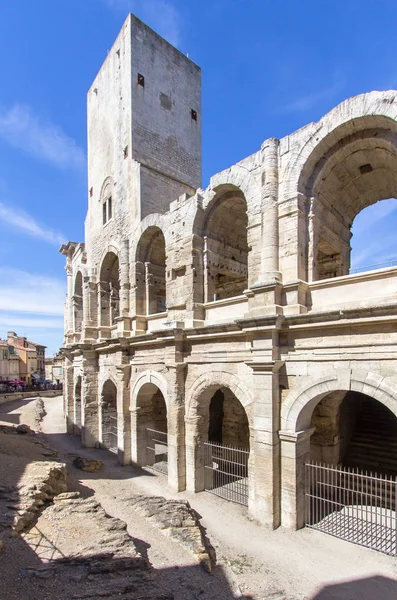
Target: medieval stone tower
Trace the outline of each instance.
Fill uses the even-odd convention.
[[[397,195],[397,92],[372,92],[346,100],[321,119],[281,139],[269,138],[250,156],[211,178],[208,189],[201,189],[201,75],[198,67],[136,18],[130,14],[88,93],[88,205],[84,243],[70,242],[60,249],[66,258],[68,285],[65,325],[65,414],[69,433],[79,433],[85,446],[100,446],[117,453],[122,465],[136,464],[161,470],[174,490],[210,491],[246,506],[255,517],[271,526],[301,527],[304,521],[304,472],[308,459],[365,467],[376,461],[378,470],[397,472],[397,463],[382,459],[393,454],[385,444],[397,436],[394,419],[397,414],[397,267],[379,265],[359,274],[350,272],[350,241],[352,220],[367,206]]]

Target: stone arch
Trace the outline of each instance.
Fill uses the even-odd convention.
[[[139,224],[134,231],[131,237],[132,239],[130,249],[130,261],[133,265],[137,259],[137,256],[139,243],[145,231],[152,227],[160,229],[164,237],[166,247],[171,243],[169,226],[167,215],[162,215],[158,213],[154,213],[145,217]]]
[[[357,392],[379,402],[397,417],[397,378],[391,377],[383,377],[379,374],[358,369],[337,369],[320,378],[307,378],[292,391],[286,399],[281,412],[281,428],[279,435],[281,442],[281,500],[282,522],[284,526],[296,529],[304,526],[305,518],[305,489],[304,485],[306,464],[310,457],[310,439],[314,429],[310,427],[314,409],[323,399],[339,392]],[[336,398],[336,403],[343,398]]]
[[[321,399],[331,392],[336,391],[354,391],[363,393],[377,400],[384,405],[397,416],[397,378],[384,377],[376,373],[353,369],[352,371],[335,371],[321,378],[311,379],[307,378],[288,395],[282,407],[281,416],[281,430],[296,432],[304,431],[310,427],[310,420],[315,407]]]
[[[102,447],[116,453],[118,452],[118,435],[117,412],[117,400],[118,390],[117,385],[112,377],[108,377],[101,385],[100,405],[101,411],[100,413],[101,425],[100,429],[101,433],[100,439]]]
[[[168,411],[167,384],[165,378],[158,373],[151,371],[140,374],[135,382],[131,391],[131,426],[132,438],[131,442],[132,454],[132,461],[139,466],[155,466],[166,474],[168,463],[168,432],[169,428]]]
[[[206,488],[206,481],[204,443],[208,440],[210,423],[210,409],[211,401],[218,390],[228,392],[235,399],[242,410],[246,419],[249,432],[253,432],[252,400],[248,392],[244,390],[237,377],[226,372],[212,372],[200,376],[192,385],[188,394],[186,417],[186,446],[187,486],[190,491],[199,492]],[[248,433],[248,445],[252,455],[251,433]],[[234,442],[233,446],[242,446]]]
[[[199,234],[202,239],[202,249],[203,261],[202,268],[204,277],[203,286],[203,301],[208,302],[241,295],[248,286],[249,258],[250,248],[248,222],[248,206],[246,197],[241,189],[231,184],[220,184],[214,190],[205,210],[196,214],[199,219]]]
[[[156,225],[151,225],[143,231],[136,247],[135,264],[135,288],[136,296],[135,303],[137,315],[148,315],[166,312],[167,308],[166,303],[166,241],[162,230]]]
[[[397,91],[390,90],[383,92],[372,92],[352,97],[347,99],[338,105],[317,122],[312,123],[305,128],[305,135],[302,142],[293,146],[286,156],[286,160],[283,192],[280,199],[285,200],[295,197],[301,187],[299,183],[303,174],[313,166],[314,150],[327,140],[324,149],[328,145],[332,146],[338,138],[333,135],[336,130],[350,121],[349,133],[357,131],[366,125],[364,121],[359,121],[365,117],[374,117],[379,116],[381,120],[387,119],[390,126],[397,120]]]
[[[188,393],[187,402],[186,419],[194,419],[199,400],[204,393],[209,402],[212,394],[221,387],[229,388],[246,410],[250,426],[253,427],[252,418],[250,407],[253,402],[252,398],[247,390],[243,388],[239,378],[232,374],[222,371],[216,371],[204,374],[198,377],[193,383]]]
[[[74,283],[73,298],[73,310],[74,326],[73,328],[75,332],[81,332],[84,315],[83,314],[83,277],[82,273],[80,269],[78,269],[75,275]]]
[[[99,272],[99,293],[100,327],[109,327],[115,323],[115,319],[120,316],[120,271],[119,252],[114,246],[108,246],[102,255]]]
[[[137,407],[137,397],[141,388],[146,384],[150,384],[154,385],[161,391],[163,395],[168,409],[167,379],[163,375],[155,371],[148,370],[142,373],[138,376],[133,385],[131,389],[131,399],[130,410],[135,410]]]
[[[103,200],[113,193],[114,182],[113,177],[109,176],[107,177],[106,177],[102,184],[100,194],[98,200]]]
[[[294,140],[292,135],[291,151],[286,155],[282,188],[280,198],[285,201],[295,199],[300,209],[298,230],[299,234],[297,253],[299,278],[311,281],[348,275],[350,266],[350,250],[351,228],[354,218],[365,208],[379,201],[397,196],[397,109],[396,92],[375,92],[348,99],[322,118],[319,122],[310,125]]]

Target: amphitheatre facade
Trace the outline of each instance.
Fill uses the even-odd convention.
[[[66,258],[67,292],[65,327],[65,410],[68,432],[81,435],[83,446],[107,448],[117,453],[120,463],[162,468],[172,489],[199,492],[207,489],[248,506],[249,513],[269,526],[301,527],[304,523],[304,467],[310,460],[397,472],[385,446],[384,428],[393,430],[397,413],[397,266],[350,274],[351,223],[362,210],[380,200],[397,197],[397,92],[371,92],[346,100],[322,118],[281,139],[269,138],[250,156],[212,177],[208,188],[201,190],[201,71],[194,63],[130,14],[88,93],[88,205],[84,243],[69,242],[60,249]],[[371,421],[371,436],[361,424]]]

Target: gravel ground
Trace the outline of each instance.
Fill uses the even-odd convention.
[[[81,449],[77,438],[65,435],[62,414],[62,398],[45,399],[46,414],[41,425],[50,445],[59,451],[61,460],[68,464],[70,489],[78,489],[84,498],[94,494],[108,514],[126,521],[129,533],[157,571],[164,588],[173,592],[177,600],[188,600],[198,598],[217,600],[237,598],[242,594],[255,600],[395,600],[397,596],[397,561],[389,557],[309,529],[293,532],[282,530],[270,531],[249,518],[243,507],[229,503],[209,494],[175,493],[168,489],[165,476],[132,467],[119,467],[115,456],[106,451]],[[185,498],[202,517],[201,521],[217,554],[217,567],[215,576],[208,575],[199,570],[185,550],[167,538],[129,505],[128,498],[136,494],[159,495],[169,498]],[[0,407],[0,420],[20,418],[20,422],[34,421],[32,402],[23,401],[14,406],[10,403]],[[103,470],[92,474],[79,471],[71,465],[75,453],[102,460],[105,464]]]

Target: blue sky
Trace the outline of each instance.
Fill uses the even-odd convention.
[[[69,240],[82,241],[87,198],[86,167],[86,93],[129,11],[133,12],[200,65],[203,71],[203,187],[207,185],[210,176],[257,150],[263,140],[271,136],[281,137],[320,117],[346,97],[373,90],[397,88],[397,68],[395,40],[397,7],[393,0],[174,0],[0,0],[0,219],[0,338],[10,329],[48,346],[47,355],[58,349],[62,341],[65,282],[64,259],[58,252],[60,243]],[[395,257],[394,240],[397,221],[397,201],[384,201],[356,218],[354,232],[354,266],[377,263]]]

